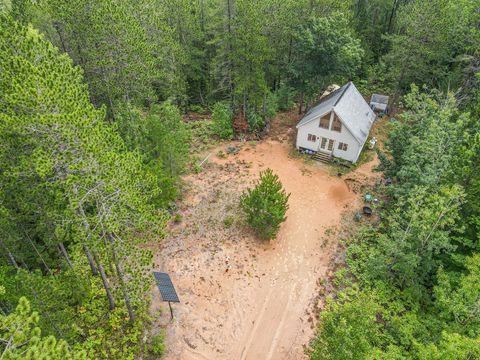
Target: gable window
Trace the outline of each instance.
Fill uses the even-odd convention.
[[[330,113],[324,115],[320,120],[319,126],[320,128],[329,129],[330,119]]]
[[[335,114],[334,117],[332,127],[333,132],[334,131],[341,132],[342,126],[342,124],[338,117]]]
[[[339,141],[338,148],[340,150],[347,151],[348,147],[348,144],[340,142]]]
[[[308,134],[308,138],[307,136],[308,141],[315,142],[316,142],[316,135]]]

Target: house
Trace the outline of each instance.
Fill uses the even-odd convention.
[[[370,101],[370,106],[374,111],[387,112],[389,97],[384,95],[377,94],[373,94]]]
[[[298,150],[326,158],[337,157],[355,163],[367,139],[371,127],[376,117],[373,111],[352,82],[350,82],[321,99],[320,103],[307,112],[297,125],[297,135],[296,146]]]

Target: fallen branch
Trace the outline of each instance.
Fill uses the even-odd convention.
[[[205,161],[209,159],[208,158],[213,154],[211,153],[209,153],[206,157],[199,165],[200,166],[202,166]]]

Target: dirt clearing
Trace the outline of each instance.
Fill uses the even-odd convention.
[[[304,351],[315,330],[315,319],[310,314],[318,301],[318,280],[325,277],[338,244],[325,236],[325,230],[339,224],[343,211],[358,205],[358,195],[351,191],[342,178],[333,177],[316,165],[306,165],[304,161],[287,156],[292,146],[286,142],[266,140],[257,144],[235,143],[242,148],[237,155],[230,155],[225,159],[215,156],[218,150],[225,150],[225,146],[214,150],[208,167],[202,173],[185,178],[190,187],[181,205],[182,222],[171,227],[168,237],[155,249],[156,269],[170,273],[182,302],[174,307],[175,319],[166,327],[167,359],[305,359]],[[280,178],[287,192],[291,193],[287,218],[276,240],[267,243],[257,240],[241,222],[238,201],[241,193],[267,167],[271,168]],[[168,307],[159,301],[159,295],[155,293],[154,308],[167,310],[160,320],[163,326],[169,321]]]

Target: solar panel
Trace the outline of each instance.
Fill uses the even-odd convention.
[[[175,302],[179,303],[180,301],[174,287],[170,277],[167,273],[157,272],[153,272],[159,290],[161,294],[163,301],[171,302]]]

